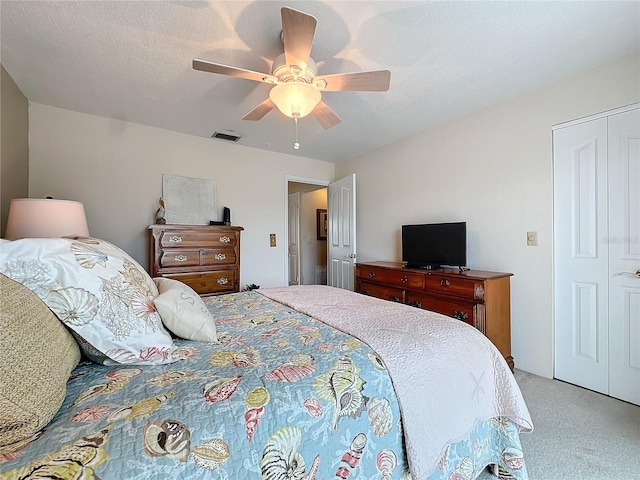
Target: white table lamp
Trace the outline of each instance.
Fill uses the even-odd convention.
[[[7,224],[5,238],[9,240],[14,240],[22,238],[37,238],[58,237],[75,235],[80,236],[89,236],[89,232],[83,204],[76,201],[53,199],[19,198],[11,200]]]

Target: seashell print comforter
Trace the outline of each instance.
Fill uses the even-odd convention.
[[[499,351],[485,336],[472,326],[437,313],[325,286],[293,286],[263,290],[262,294],[357,337],[375,350],[391,375],[403,416],[404,435],[408,462],[412,476],[417,479],[427,477],[436,470],[442,450],[454,439],[464,438],[478,421],[511,421],[522,431],[530,431],[533,427],[530,415],[515,379]],[[524,465],[521,449],[516,449],[517,461],[506,460],[515,452],[507,447],[502,454],[503,465],[513,470],[522,470]],[[476,465],[465,459],[465,465],[460,465],[465,471],[474,472]],[[475,478],[472,473],[447,478]]]
[[[66,401],[42,434],[16,452],[0,454],[0,479],[46,478],[73,479],[273,479],[407,479],[417,444],[412,433],[405,449],[405,436],[418,419],[405,415],[401,420],[400,407],[388,369],[393,359],[382,358],[364,342],[254,290],[204,299],[215,317],[219,339],[217,344],[178,340],[176,344],[188,359],[170,365],[144,366],[106,366],[83,362],[70,376]],[[466,421],[464,432],[451,430],[445,443],[432,447],[439,452],[431,471],[419,471],[419,479],[474,479],[488,464],[499,464],[504,478],[527,479],[517,424],[502,414],[483,418],[458,412]],[[434,423],[449,423],[452,406],[435,404],[428,398],[419,398],[421,417],[439,419]],[[330,294],[326,289],[309,288],[307,292],[319,305],[327,304]],[[494,386],[480,379],[468,387],[479,395],[493,393]],[[437,388],[447,389],[459,380],[453,374]],[[264,289],[271,297],[288,289]],[[292,293],[300,294],[306,289],[290,287]],[[429,431],[421,432],[427,440],[433,437]],[[370,323],[365,323],[359,330],[370,330]]]

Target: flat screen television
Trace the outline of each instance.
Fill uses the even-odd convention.
[[[462,267],[466,266],[466,222],[456,222],[454,223],[438,223],[411,225],[402,225],[402,259],[408,268],[437,269],[445,265]]]

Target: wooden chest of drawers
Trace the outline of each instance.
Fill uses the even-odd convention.
[[[188,285],[201,295],[214,295],[239,291],[240,279],[240,233],[243,227],[192,225],[152,225],[148,227],[151,232],[150,264],[152,276],[160,276],[178,280]]]
[[[420,270],[405,268],[402,263],[386,262],[356,263],[356,292],[437,312],[471,324],[488,337],[500,351],[513,371],[514,365],[511,354],[510,319],[510,273],[492,272],[468,270],[461,272],[457,269]]]

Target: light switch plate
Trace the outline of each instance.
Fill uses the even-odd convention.
[[[527,246],[538,246],[538,234],[537,230],[532,232],[527,232]]]
[[[274,233],[270,234],[270,247],[276,247],[276,235],[277,234]]]

